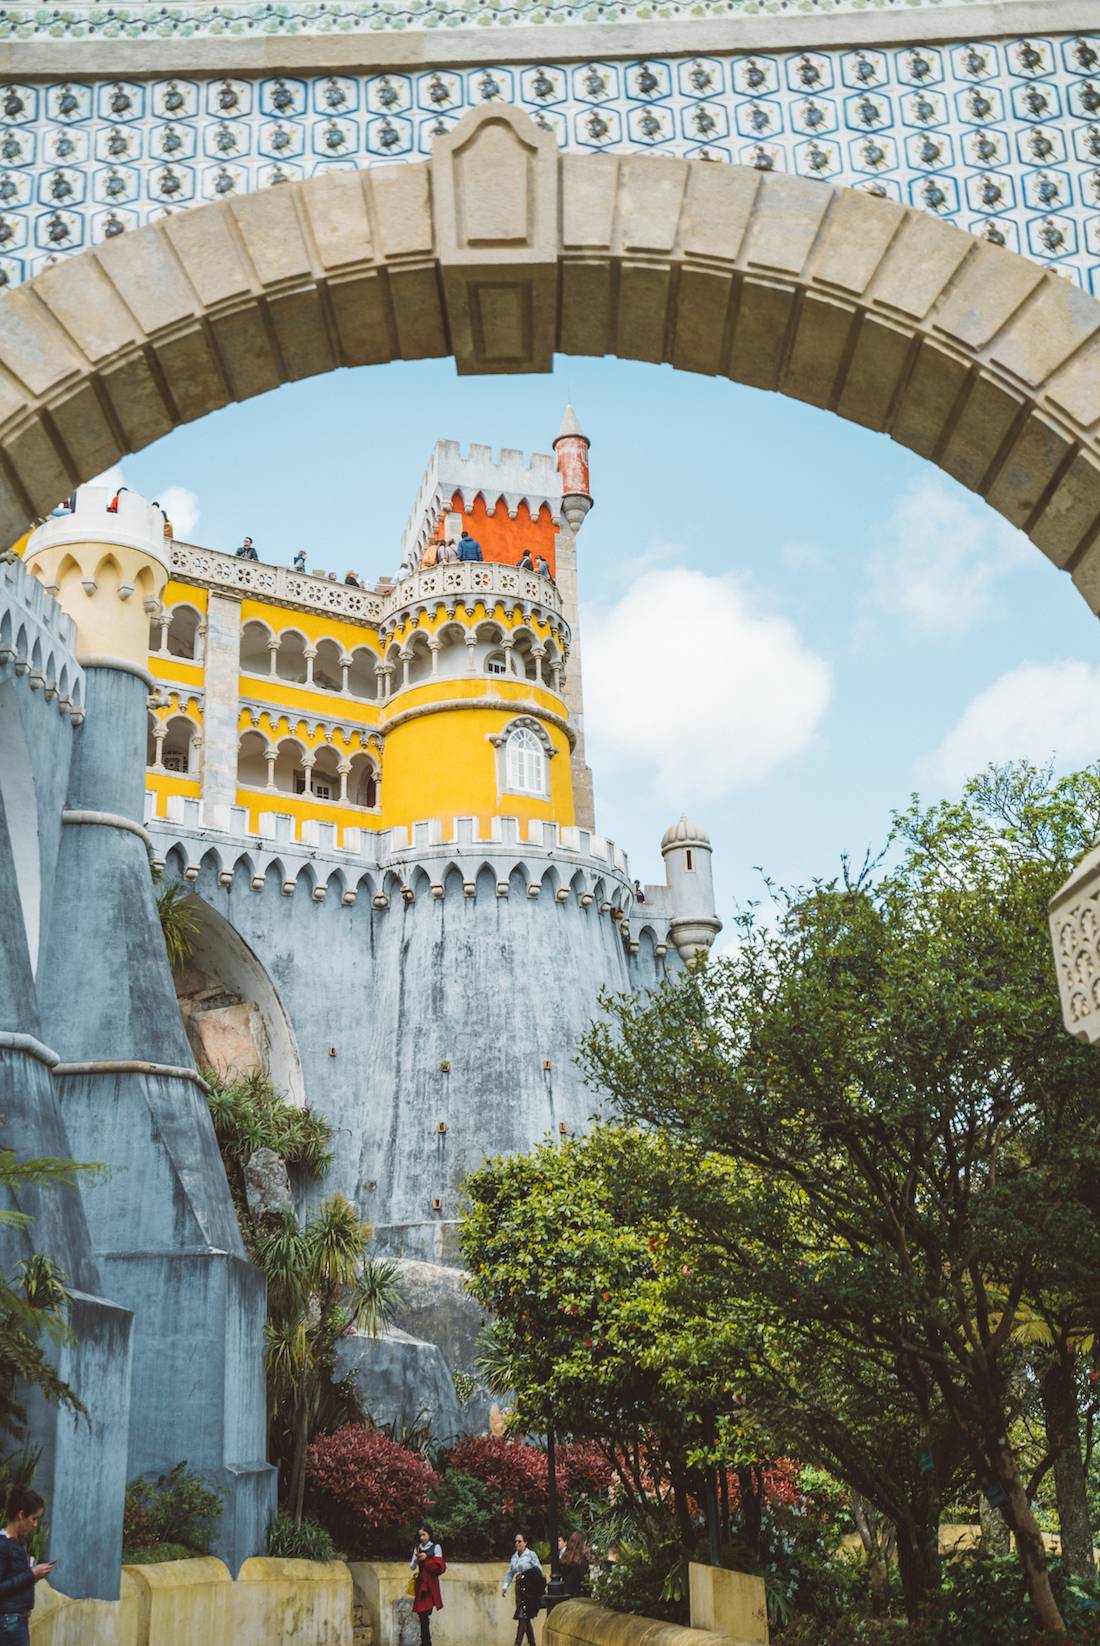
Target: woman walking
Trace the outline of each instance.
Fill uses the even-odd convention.
[[[435,1540],[431,1528],[425,1525],[418,1529],[417,1540],[410,1563],[412,1573],[413,1611],[419,1618],[421,1646],[431,1646],[431,1617],[434,1610],[443,1609],[439,1578],[447,1570],[441,1547]]]
[[[559,1570],[568,1598],[579,1598],[582,1586],[590,1566],[589,1552],[583,1535],[578,1531],[574,1531],[559,1554]]]
[[[34,1564],[24,1541],[38,1526],[44,1510],[43,1498],[28,1488],[16,1486],[10,1490],[7,1502],[6,1524],[0,1539],[0,1646],[29,1646],[29,1618],[35,1602],[35,1584],[53,1573],[56,1562]]]
[[[514,1646],[536,1646],[532,1620],[538,1612],[545,1585],[545,1578],[537,1554],[529,1547],[525,1534],[517,1533],[515,1537],[515,1547],[501,1591],[502,1597],[506,1595],[509,1585],[515,1580],[516,1602],[514,1616],[517,1625]]]

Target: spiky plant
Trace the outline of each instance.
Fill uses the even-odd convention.
[[[166,881],[156,892],[156,905],[170,965],[174,974],[182,971],[190,959],[199,928],[199,922],[186,887],[176,881]]]

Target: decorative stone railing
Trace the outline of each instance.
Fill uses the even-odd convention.
[[[1050,901],[1050,923],[1055,962],[1065,1025],[1073,1035],[1090,1042],[1100,1041],[1100,847],[1098,843],[1080,862],[1069,879]]]
[[[12,553],[0,555],[0,681],[10,673],[26,679],[31,690],[42,690],[47,701],[56,701],[58,709],[78,723],[83,719],[84,675],[75,655],[76,635],[74,623],[39,581],[30,575],[24,562]]]
[[[369,624],[382,624],[404,610],[422,603],[425,607],[496,595],[522,605],[535,607],[560,619],[562,604],[560,593],[550,579],[496,562],[464,562],[416,572],[382,592],[363,589],[274,565],[174,541],[171,546],[171,574],[175,578],[244,594],[285,606],[302,607]]]

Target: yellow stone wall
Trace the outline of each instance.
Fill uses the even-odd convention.
[[[341,759],[366,752],[379,774],[379,805],[372,809],[256,785],[237,786],[235,803],[247,809],[250,830],[259,831],[261,814],[276,812],[294,817],[296,835],[305,820],[335,823],[340,845],[348,828],[382,829],[434,818],[449,829],[455,816],[476,816],[482,824],[502,814],[572,825],[575,819],[564,699],[546,684],[485,674],[431,677],[392,692],[385,703],[260,672],[238,673],[238,736],[256,729],[272,746],[289,737],[314,754],[329,745]],[[492,600],[459,606],[452,617],[445,610],[404,617],[382,643],[376,626],[248,597],[241,602],[240,626],[260,622],[275,636],[294,631],[310,646],[331,640],[345,657],[366,648],[380,663],[451,625],[468,631],[490,621],[511,634],[526,630],[535,644],[548,645],[554,640],[549,624],[535,615],[528,620]],[[500,789],[498,750],[491,741],[517,714],[532,715],[544,727],[555,753],[549,761],[549,798]],[[187,696],[185,688],[205,689],[201,643],[195,662],[153,651],[148,666],[167,700],[152,712],[162,721],[184,713],[202,734],[204,716],[198,697]],[[170,795],[201,797],[201,757],[186,775],[149,770],[147,786],[162,817]],[[172,580],[163,593],[165,611],[184,604],[205,613],[208,592],[200,586]],[[315,724],[319,716],[337,723],[336,729]],[[396,661],[393,682],[400,685],[402,664]]]

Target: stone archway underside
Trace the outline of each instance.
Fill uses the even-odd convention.
[[[652,156],[566,155],[522,113],[491,104],[436,141],[431,161],[340,172],[176,214],[62,262],[0,300],[0,532],[8,543],[80,482],[181,424],[296,379],[345,366],[452,355],[461,373],[548,371],[554,352],[650,360],[787,394],[888,434],[947,471],[1024,531],[1100,611],[1100,303],[1037,264],[893,202],[789,176]]]

